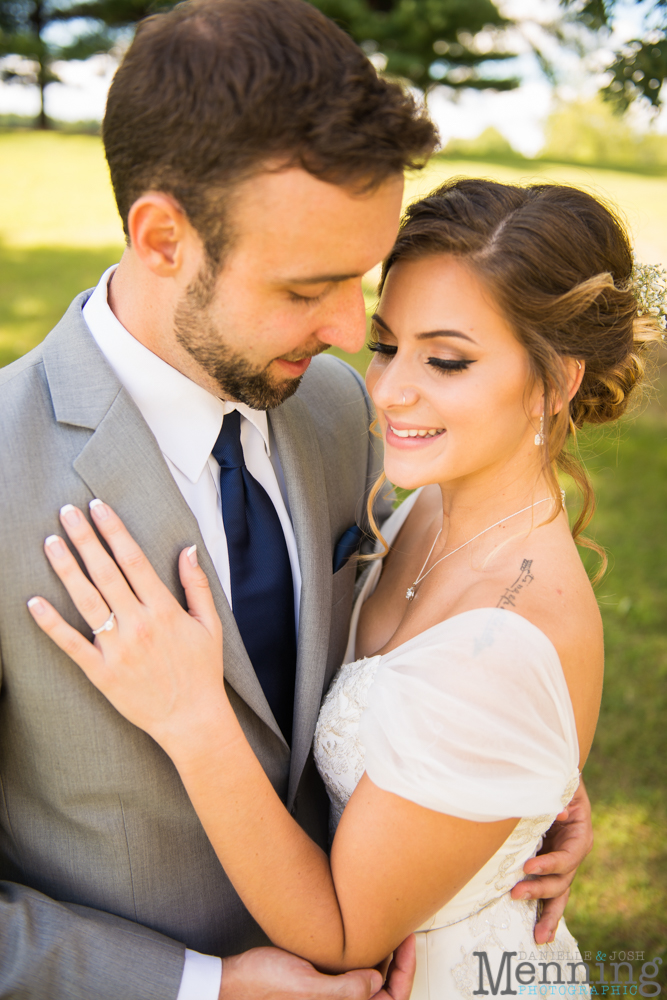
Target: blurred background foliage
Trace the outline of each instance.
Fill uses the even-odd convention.
[[[538,16],[538,9],[526,4],[513,13],[503,0],[309,0],[353,36],[379,70],[425,92],[441,86],[453,94],[465,90],[511,90],[520,84],[516,71],[517,46],[531,49],[548,78],[556,79],[555,63],[549,52],[551,42],[581,52],[610,38],[619,5],[618,0],[560,0],[551,17]],[[135,24],[146,15],[172,6],[175,0],[0,0],[0,58],[6,57],[0,67],[1,80],[38,87],[41,106],[34,125],[44,130],[50,126],[45,107],[45,91],[50,84],[59,80],[62,64],[105,53],[120,54],[131,38]],[[611,53],[602,95],[621,111],[638,98],[657,108],[661,102],[660,92],[667,70],[667,0],[642,0],[641,34]]]
[[[169,0],[82,0],[73,2],[52,0],[0,0],[0,56],[13,56],[17,58],[6,63],[0,71],[0,76],[4,81],[39,87],[40,109],[34,126],[43,130],[50,127],[45,108],[45,90],[49,84],[60,80],[57,64],[75,60],[85,60],[94,55],[109,52],[130,36],[128,29],[150,13],[174,4]]]
[[[598,590],[607,644],[606,682],[599,727],[585,773],[594,808],[596,847],[576,880],[567,918],[583,949],[610,959],[614,952],[643,952],[645,961],[659,955],[665,961],[660,981],[667,986],[667,736],[667,534],[664,527],[667,474],[667,399],[659,355],[652,392],[619,427],[582,434],[580,447],[600,500],[591,533],[610,551],[610,567]],[[94,286],[103,270],[122,255],[123,241],[99,138],[97,122],[53,123],[43,109],[36,121],[13,115],[0,116],[0,365],[7,365],[39,343],[81,289]],[[413,200],[454,175],[485,176],[510,182],[553,181],[581,186],[616,207],[630,228],[640,260],[667,266],[667,137],[638,123],[633,107],[658,107],[667,65],[667,0],[645,1],[639,37],[610,52],[601,94],[556,101],[546,122],[544,146],[534,160],[522,156],[497,129],[487,128],[475,139],[452,139],[424,172],[408,177],[406,200]],[[445,87],[447,92],[511,90],[517,82],[513,60],[517,40],[527,40],[547,76],[553,72],[545,40],[584,51],[592,38],[608,39],[622,0],[563,0],[551,22],[542,19],[539,32],[529,30],[532,16],[510,17],[504,5],[488,0],[316,0],[316,4],[350,31],[379,69],[425,91]],[[0,71],[17,82],[48,89],[64,60],[96,52],[120,52],[149,6],[145,0],[0,0]],[[377,269],[363,280],[368,310],[376,304]],[[363,373],[370,356],[366,350],[345,358]],[[568,483],[568,506],[576,512],[576,497]]]
[[[610,103],[598,95],[586,100],[556,101],[545,123],[545,142],[535,159],[545,161],[625,169],[634,172],[659,175],[667,174],[667,135],[639,129],[630,116],[618,113]],[[514,150],[508,140],[495,128],[489,127],[474,139],[451,139],[444,148],[444,154],[450,157],[527,163],[535,162]]]

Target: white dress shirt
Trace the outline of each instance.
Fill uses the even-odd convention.
[[[108,304],[107,287],[114,270],[114,265],[105,272],[83,309],[83,316],[92,336],[121,383],[134,401],[153,434],[177,485],[196,519],[228,602],[232,605],[229,559],[221,509],[219,467],[211,452],[220,431],[225,414],[237,409],[241,416],[241,441],[247,469],[264,488],[274,505],[284,531],[292,572],[297,634],[301,580],[295,536],[289,513],[285,482],[276,448],[271,449],[267,414],[241,403],[225,402],[199,386],[145,347],[128,332],[115,316]],[[185,964],[177,1000],[218,1000],[222,968],[221,959],[186,950]]]

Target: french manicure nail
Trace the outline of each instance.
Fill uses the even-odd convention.
[[[186,555],[192,567],[196,567],[198,565],[197,552],[197,548],[196,544],[187,549]]]
[[[74,527],[80,523],[81,516],[79,511],[71,504],[67,504],[60,509],[60,515],[67,525]]]
[[[50,550],[53,555],[60,556],[64,555],[66,551],[66,548],[61,538],[56,535],[51,535],[45,540],[45,544]]]
[[[44,604],[38,597],[34,597],[27,602],[27,606],[36,616],[40,616],[44,613],[46,609]]]
[[[102,520],[106,519],[109,515],[108,507],[101,500],[96,498],[89,503],[89,507],[92,513],[97,519]]]

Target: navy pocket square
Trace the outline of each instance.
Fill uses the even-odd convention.
[[[335,573],[343,567],[352,555],[358,551],[364,537],[364,532],[356,523],[345,531],[336,544],[334,552],[333,563],[333,572]]]

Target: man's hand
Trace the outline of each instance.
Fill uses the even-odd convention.
[[[415,935],[411,934],[408,938],[403,941],[393,954],[388,970],[384,987],[379,993],[374,996],[374,1000],[409,1000],[414,980],[416,965],[416,942]]]
[[[307,961],[280,949],[269,947],[256,948],[236,956],[223,959],[222,979],[219,1000],[372,1000],[409,1000],[415,972],[416,954],[414,935],[409,937],[397,948],[389,968],[387,981],[384,987],[382,974],[375,969],[357,970],[334,976],[320,973]]]
[[[535,926],[534,935],[536,943],[543,944],[554,939],[558,923],[565,909],[573,879],[579,866],[593,846],[593,834],[590,803],[582,780],[567,809],[561,813],[545,836],[541,852],[535,857],[528,860],[524,866],[524,872],[528,875],[539,877],[522,881],[515,885],[511,893],[512,899],[544,899],[542,912]]]

